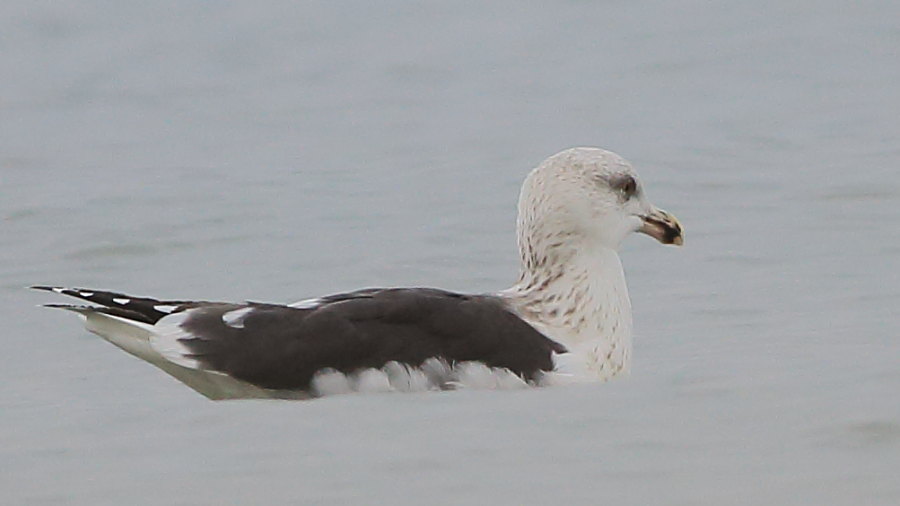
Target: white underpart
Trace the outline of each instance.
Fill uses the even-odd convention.
[[[369,368],[348,375],[332,369],[323,369],[314,375],[311,391],[318,396],[325,396],[355,393],[421,392],[454,389],[500,390],[528,388],[528,384],[520,377],[507,369],[489,367],[479,362],[462,362],[451,367],[444,361],[436,359],[429,359],[419,367],[412,367],[393,361],[380,368]]]
[[[245,317],[255,309],[252,307],[245,307],[225,313],[222,317],[223,322],[227,325],[234,328],[244,328],[244,324],[243,322]]]
[[[561,382],[606,380],[629,370],[632,341],[632,310],[622,267],[618,255],[614,250],[603,249],[595,252],[584,250],[575,260],[571,270],[558,281],[552,284],[539,296],[532,294],[531,298],[537,297],[544,302],[533,305],[529,322],[542,332],[565,345],[569,352],[554,356],[556,376],[547,377],[547,381],[557,384]],[[560,293],[577,294],[570,298],[556,297]]]

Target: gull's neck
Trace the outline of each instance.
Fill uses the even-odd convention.
[[[595,244],[582,244],[558,241],[547,248],[531,248],[520,241],[522,268],[519,279],[514,286],[500,293],[520,316],[545,335],[567,347],[569,353],[557,357],[557,371],[576,380],[604,380],[627,371],[630,365],[632,320],[631,305],[619,256],[615,249]]]

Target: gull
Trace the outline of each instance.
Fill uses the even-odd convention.
[[[154,365],[206,397],[214,400],[248,398],[306,399],[339,393],[443,390],[461,388],[516,388],[605,381],[630,371],[632,341],[632,310],[618,249],[624,238],[637,231],[666,244],[683,244],[682,226],[672,214],[651,205],[632,165],[617,154],[599,148],[581,147],[565,150],[546,159],[526,177],[519,197],[517,227],[520,273],[512,287],[492,293],[466,294],[431,288],[370,288],[320,297],[289,304],[163,300],[101,290],[47,286],[31,287],[89,301],[91,305],[47,304],[80,314],[87,329],[127,352]]]

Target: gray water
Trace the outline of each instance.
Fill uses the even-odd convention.
[[[452,2],[408,3],[368,2],[32,2],[8,0],[0,4],[0,316],[3,325],[0,376],[0,489],[4,504],[464,504],[884,505],[900,503],[900,349],[896,319],[900,301],[900,6],[897,2],[763,1]],[[73,316],[34,306],[61,299],[21,287],[44,283],[105,288],[160,297],[284,301],[366,286],[423,285],[466,291],[504,289],[516,276],[514,221],[518,186],[529,169],[554,152],[573,145],[604,146],[634,161],[654,202],[676,214],[687,229],[684,249],[666,248],[642,236],[627,240],[622,252],[636,313],[635,360],[632,376],[603,385],[523,391],[344,396],[303,403],[252,401],[213,403],[81,329]]]

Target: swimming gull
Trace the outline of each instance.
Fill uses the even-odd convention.
[[[572,148],[548,158],[527,176],[519,197],[517,227],[521,272],[514,286],[492,294],[460,294],[432,288],[374,288],[304,300],[288,305],[249,302],[237,303],[153,299],[100,290],[46,286],[32,287],[82,299],[97,305],[47,305],[74,311],[84,317],[86,328],[120,348],[156,366],[210,399],[259,398],[300,399],[345,392],[416,391],[460,388],[513,388],[606,380],[629,370],[631,355],[632,311],[617,247],[631,232],[642,232],[665,244],[682,245],[682,227],[674,216],[650,204],[632,166],[617,154],[597,148]]]

